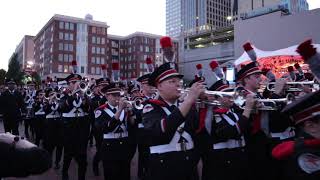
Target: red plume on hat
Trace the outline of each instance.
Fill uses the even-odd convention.
[[[77,73],[77,62],[78,61],[74,60],[71,62],[73,69],[73,73]]]
[[[202,64],[198,64],[197,63],[196,68],[198,71],[197,75],[199,78],[203,78]]]
[[[173,46],[171,38],[167,36],[165,36],[160,39],[160,44],[162,48],[172,47]]]
[[[210,66],[212,70],[218,78],[223,79],[225,78],[224,72],[222,70],[219,65],[217,61],[213,60],[212,60],[209,65],[210,65]]]
[[[118,82],[119,81],[120,67],[119,63],[117,62],[113,62],[112,65],[112,72],[113,80],[114,82]]]
[[[107,76],[107,65],[103,64],[102,63],[101,68],[103,76],[103,78],[106,78]]]
[[[147,69],[148,73],[150,73],[154,71],[154,68],[152,60],[150,57],[147,57],[145,61],[147,65]]]
[[[309,66],[309,67],[314,75],[316,76],[319,81],[320,79],[320,55],[317,51],[317,49],[312,45],[312,41],[311,39],[302,43],[298,46],[296,51],[301,55],[304,60]]]
[[[246,52],[250,58],[251,60],[255,62],[257,59],[256,53],[253,48],[251,44],[251,43],[248,42],[244,44],[243,47]]]

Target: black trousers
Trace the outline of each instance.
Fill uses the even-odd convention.
[[[208,154],[208,158],[207,163],[204,164],[204,166],[209,166],[203,168],[208,170],[207,175],[207,179],[212,179],[221,180],[225,179],[232,180],[245,180],[249,179],[249,172],[248,155],[244,148],[234,148],[236,149],[231,149],[211,150]]]
[[[78,165],[78,180],[85,180],[87,167],[87,144],[89,135],[90,123],[88,118],[86,117],[79,117],[77,118],[62,118],[63,123],[64,151],[64,155],[62,173],[63,176],[68,176],[68,170],[70,166],[71,160],[74,158]]]
[[[16,117],[4,117],[3,120],[3,124],[5,132],[9,132],[15,135],[19,135],[19,133],[18,129],[19,125],[18,118]]]
[[[43,142],[44,138],[44,132],[46,132],[45,128],[46,126],[45,127],[46,122],[45,115],[36,115],[34,119],[35,137],[36,135],[35,141],[35,143],[38,147],[40,144],[41,139]]]
[[[47,131],[45,132],[45,136],[44,140],[45,144],[45,148],[49,153],[53,154],[54,149],[56,149],[56,156],[55,163],[56,165],[60,163],[62,157],[63,145],[63,123],[60,118],[50,118],[48,119],[47,120],[46,127]]]
[[[122,139],[118,139],[104,140],[101,149],[103,165],[104,173],[104,179],[107,180],[130,180],[130,168],[132,155],[132,145],[130,145],[129,140],[126,138],[120,138]]]
[[[150,154],[149,163],[148,175],[147,179],[150,180],[164,180],[162,179],[171,180],[198,180],[199,178],[197,171],[197,164],[199,161],[199,155],[193,150],[188,150],[190,151],[182,152],[172,152],[160,154]]]

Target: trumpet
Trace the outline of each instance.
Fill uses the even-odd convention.
[[[222,97],[224,96],[231,97],[235,96],[237,94],[234,92],[227,92],[217,91],[213,91],[205,90],[204,94],[205,93],[207,95],[214,95]],[[186,89],[178,89],[180,92],[184,94],[185,93],[187,93],[191,90],[188,88]]]
[[[313,85],[316,83],[313,81],[303,81],[299,82],[286,82],[286,85]],[[285,91],[292,92],[300,92],[304,90],[301,88],[290,87]],[[270,85],[275,85],[275,82],[270,82],[266,84],[267,88],[267,90],[271,91],[275,91],[275,89],[270,87]]]
[[[143,99],[137,99],[133,101],[127,101],[127,103],[131,105],[133,107],[138,110],[142,110],[144,106],[143,103]]]

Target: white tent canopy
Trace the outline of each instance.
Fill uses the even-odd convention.
[[[286,55],[293,56],[291,55],[295,56],[299,55],[296,51],[296,50],[298,46],[299,45],[295,45],[287,48],[274,51],[264,51],[257,48],[253,46],[252,46],[256,53],[257,57],[258,58],[262,58],[276,56],[288,56]],[[242,63],[246,62],[247,61],[251,59],[245,51],[238,59],[234,61],[234,65],[237,66]],[[320,44],[312,44],[319,50],[320,50]]]

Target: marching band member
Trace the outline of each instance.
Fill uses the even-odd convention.
[[[40,145],[40,141],[43,140],[45,131],[45,114],[44,107],[46,102],[45,101],[45,93],[41,89],[36,92],[36,99],[34,105],[33,103],[34,115],[33,123],[35,131],[35,143],[38,147]]]
[[[20,111],[24,104],[22,95],[19,92],[16,88],[16,84],[14,80],[12,79],[6,79],[6,84],[8,85],[8,89],[4,91],[1,95],[0,100],[0,112],[2,113],[3,117],[3,123],[5,132],[9,132],[15,135],[19,135],[18,127],[18,123],[21,118],[21,111]]]
[[[74,73],[65,78],[68,83],[68,88],[69,92],[65,95],[61,102],[62,118],[64,125],[64,153],[62,173],[62,179],[65,180],[69,179],[68,172],[69,167],[72,159],[74,158],[78,165],[78,180],[84,180],[86,175],[87,163],[87,147],[90,128],[90,121],[88,117],[89,107],[89,102],[88,98],[82,93],[79,87],[79,83],[82,78],[79,74],[76,74],[76,61],[72,62],[72,64],[74,67]]]
[[[200,83],[196,83],[191,87],[187,97],[182,103],[178,101],[180,94],[179,88],[181,88],[181,84],[180,81],[183,76],[176,71],[175,67],[172,68],[171,63],[165,63],[156,69],[151,75],[149,79],[149,84],[156,87],[159,93],[159,97],[156,99],[147,101],[143,109],[143,125],[150,142],[150,150],[148,175],[148,179],[153,180],[161,179],[173,180],[178,179],[182,180],[193,179],[197,179],[196,167],[199,160],[199,155],[195,149],[194,145],[195,143],[193,139],[197,128],[198,128],[198,119],[197,114],[193,106],[200,94],[204,92],[204,86]]]
[[[36,96],[35,83],[31,81],[29,81],[28,80],[27,85],[26,95],[24,99],[25,101],[26,115],[24,119],[25,131],[25,136],[28,140],[29,138],[29,129],[31,129],[33,131],[32,121],[34,114],[32,106],[33,105],[35,96]]]
[[[273,176],[273,170],[271,166],[271,158],[268,151],[269,143],[268,137],[269,131],[269,118],[267,113],[259,111],[254,113],[253,109],[246,109],[249,113],[248,117],[249,117],[250,126],[249,131],[244,134],[249,134],[245,137],[246,142],[246,146],[248,151],[249,157],[249,167],[252,175],[254,179],[269,179],[272,174]],[[263,97],[257,92],[260,86],[261,78],[262,73],[256,65],[256,62],[252,62],[242,67],[237,73],[236,76],[236,81],[240,83],[241,85],[240,89],[245,92],[245,94],[261,99]],[[266,171],[271,173],[265,173]]]
[[[254,102],[253,95],[249,95],[246,100],[245,110],[242,113],[239,108],[234,104],[232,96],[224,96],[216,98],[208,94],[208,102],[215,100],[221,104],[217,107],[208,105],[205,111],[205,129],[210,137],[208,144],[210,144],[207,151],[207,159],[205,164],[204,162],[203,173],[206,179],[226,179],[230,180],[234,179],[249,179],[249,160],[246,145],[245,135],[249,128],[250,109],[254,108]],[[222,79],[215,82],[208,90],[212,91],[233,92],[225,80]]]
[[[105,94],[107,100],[106,104],[99,107],[95,112],[96,124],[96,128],[98,132],[103,134],[103,139],[100,151],[101,151],[104,173],[104,178],[107,180],[116,180],[120,179],[125,180],[130,180],[130,165],[135,149],[135,145],[131,143],[129,136],[130,132],[134,125],[134,120],[132,115],[130,111],[127,111],[127,103],[125,98],[121,98],[120,93],[121,91],[119,82],[112,82],[103,88],[102,88],[101,92]]]
[[[272,154],[274,158],[282,162],[282,167],[281,169],[284,176],[282,179],[287,180],[314,180],[320,178],[320,109],[320,90],[306,95],[302,98],[292,103],[285,107],[282,111],[285,115],[289,116],[291,120],[295,123],[298,131],[298,137],[294,140],[284,142],[278,145],[273,149]]]
[[[49,101],[44,108],[45,114],[46,112],[46,119],[45,146],[44,146],[52,156],[53,155],[53,151],[56,147],[55,162],[55,169],[59,169],[60,167],[60,163],[62,155],[63,147],[63,121],[61,120],[61,116],[60,101],[59,92],[55,91],[51,91],[50,90],[49,95],[50,100]]]

